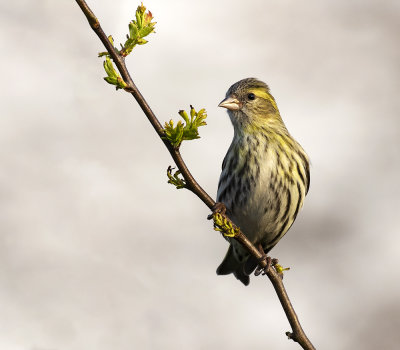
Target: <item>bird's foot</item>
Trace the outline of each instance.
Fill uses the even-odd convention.
[[[263,256],[259,259],[259,263],[260,263],[265,260],[266,264],[265,268],[259,265],[258,265],[254,273],[256,277],[257,276],[261,274],[263,275],[267,274],[272,265],[272,267],[275,267],[276,265],[281,266],[279,265],[278,264],[278,259],[274,258],[272,258],[266,254],[265,253],[263,249],[261,244],[259,244],[258,249],[262,255]]]
[[[258,265],[254,273],[255,276],[257,276],[261,274],[263,275],[267,274],[269,270],[271,267],[275,267],[276,265],[280,266],[278,263],[278,259],[274,258],[269,257],[271,256],[264,255],[263,257],[258,260],[261,262],[265,260],[266,261],[266,265],[265,267],[259,266]]]
[[[213,219],[214,215],[218,213],[222,215],[223,216],[225,216],[227,209],[224,203],[220,202],[217,202],[212,208],[212,214],[208,215],[207,219],[209,220]]]

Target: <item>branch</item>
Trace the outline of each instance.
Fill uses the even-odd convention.
[[[109,55],[114,62],[126,86],[124,90],[130,93],[135,99],[171,155],[185,181],[185,187],[195,194],[211,209],[215,206],[215,202],[196,181],[190,172],[182,158],[178,147],[174,147],[165,137],[165,130],[134,83],[126,67],[125,60],[126,55],[123,50],[119,51],[114,47],[112,42],[103,31],[97,18],[84,0],[75,0],[86,17],[91,27],[104,45]],[[287,337],[299,343],[303,349],[310,350],[316,350],[307,337],[302,328],[284,287],[281,274],[279,274],[275,268],[270,268],[266,274],[273,285],[292,329],[292,332],[286,332]],[[264,268],[268,265],[265,260],[261,260],[262,255],[256,248],[239,229],[233,238],[239,242],[248,250],[251,255],[260,260],[259,265]]]

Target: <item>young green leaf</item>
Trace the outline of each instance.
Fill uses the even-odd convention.
[[[154,29],[156,22],[152,22],[153,17],[150,11],[146,12],[146,8],[142,3],[137,9],[135,15],[136,20],[132,20],[129,24],[129,34],[127,35],[127,39],[123,46],[121,43],[120,54],[125,57],[130,54],[136,45],[142,45],[147,43],[148,41],[143,38],[154,32]]]
[[[117,90],[119,89],[123,89],[127,87],[127,85],[119,74],[115,70],[112,62],[108,56],[106,56],[106,59],[103,64],[105,70],[107,74],[107,77],[104,77],[104,80],[108,82],[110,84],[115,85]]]
[[[200,138],[198,128],[201,126],[207,125],[206,124],[205,120],[207,116],[205,109],[202,109],[197,113],[193,107],[194,106],[190,106],[190,119],[188,114],[185,110],[181,110],[178,112],[184,121],[185,122],[179,121],[174,127],[174,123],[171,119],[169,123],[165,123],[164,129],[165,133],[165,138],[170,141],[173,147],[178,148],[183,140],[191,140],[195,139]]]
[[[168,182],[169,183],[175,186],[176,186],[177,189],[185,188],[186,186],[186,181],[182,178],[180,176],[181,172],[178,170],[172,174],[172,170],[175,169],[170,166],[169,166],[167,170]]]

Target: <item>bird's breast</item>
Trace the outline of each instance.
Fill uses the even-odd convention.
[[[262,137],[254,138],[242,138],[237,142],[232,144],[226,156],[225,165],[221,174],[218,191],[217,200],[224,203],[230,211],[233,222],[241,228],[251,241],[256,242],[273,240],[279,232],[284,234],[293,222],[302,203],[305,195],[305,187],[301,186],[296,176],[297,168],[295,158],[289,158],[278,149],[269,143],[267,139]]]

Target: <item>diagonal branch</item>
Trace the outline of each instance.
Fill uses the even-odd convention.
[[[169,141],[165,139],[164,129],[139,90],[136,86],[130,75],[125,63],[125,59],[114,47],[102,29],[98,20],[92,11],[84,0],[75,0],[86,17],[91,27],[104,45],[110,55],[127,86],[125,90],[133,96],[139,105],[168,150],[186,182],[186,187],[195,194],[211,209],[215,206],[215,202],[196,181],[190,172],[182,158],[179,149],[172,146]],[[270,268],[266,274],[273,285],[293,331],[285,334],[291,339],[299,343],[303,349],[310,350],[316,350],[307,337],[302,328],[282,282],[282,278],[275,268]],[[266,259],[262,260],[262,255],[240,230],[234,238],[247,248],[250,254],[261,261],[259,265],[264,268],[267,266]]]

